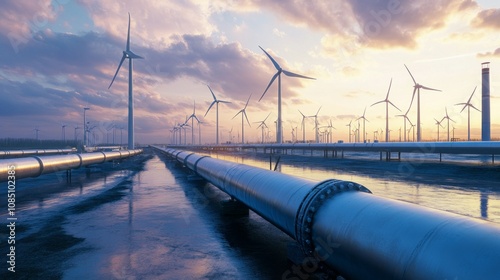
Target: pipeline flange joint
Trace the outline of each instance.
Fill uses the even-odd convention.
[[[332,198],[336,194],[348,191],[360,191],[368,193],[372,192],[364,186],[353,182],[331,179],[319,183],[312,189],[311,189],[302,202],[297,213],[295,228],[296,238],[303,252],[307,256],[313,256],[314,252],[314,243],[312,239],[312,229],[315,214],[325,201]]]

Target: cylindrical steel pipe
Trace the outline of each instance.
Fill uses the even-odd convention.
[[[184,151],[157,148],[175,158],[194,172],[241,202],[299,242],[304,252],[315,256],[346,277],[360,279],[499,279],[498,263],[500,259],[500,226],[487,222],[442,211],[430,209],[409,203],[378,197],[370,194],[367,189],[355,183],[335,180],[329,180],[319,183],[263,169],[215,159]]]
[[[46,149],[38,150],[34,149],[20,150],[6,150],[0,151],[0,158],[22,157],[38,155],[45,155],[62,154],[66,154],[76,152],[76,151],[75,147],[71,149]]]
[[[135,149],[137,150],[125,151],[99,152],[78,154],[43,156],[26,157],[20,158],[0,159],[0,182],[8,180],[9,171],[13,165],[15,172],[15,178],[18,179],[29,177],[36,177],[40,175],[59,171],[63,170],[74,169],[92,164],[98,164],[107,161],[120,159],[136,155],[142,152],[142,149]]]

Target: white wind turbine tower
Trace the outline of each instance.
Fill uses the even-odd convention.
[[[282,69],[278,63],[261,47],[259,47],[269,58],[271,60],[277,71],[266,88],[259,101],[263,98],[269,88],[276,78],[278,78],[278,112],[277,127],[277,131],[276,135],[277,143],[282,143],[282,125],[281,92],[281,73],[284,73],[286,76],[293,77],[309,79],[316,79],[309,77],[293,73]]]
[[[363,143],[367,142],[366,141],[365,126],[365,121],[366,121],[370,122],[366,119],[365,115],[366,111],[366,107],[365,107],[363,115],[356,120],[360,121],[358,120],[363,119]],[[359,131],[358,132],[359,134]]]
[[[441,121],[438,121],[438,120],[434,118],[434,120],[437,122],[435,123],[437,126],[437,142],[441,141],[440,140],[440,127],[443,127],[444,128],[441,123],[442,123],[442,119]]]
[[[258,127],[256,127],[258,128],[256,129],[261,128],[262,134],[262,144],[264,144],[264,129],[268,127],[265,122],[267,120],[271,113],[269,113],[267,117],[262,121],[253,122],[256,123],[260,123]]]
[[[194,120],[196,120],[199,127],[200,123],[200,121],[196,115],[195,100],[194,102],[193,109],[193,113],[191,114],[187,120],[187,121],[191,119],[191,131],[192,145],[195,145],[194,140]],[[199,144],[201,144],[200,142]]]
[[[426,90],[437,91],[442,91],[440,90],[431,88],[418,84],[414,78],[410,71],[406,65],[404,65],[411,77],[414,83],[414,89],[412,97],[412,100],[410,104],[410,109],[416,92],[417,94],[417,125],[416,123],[417,129],[417,142],[421,142],[421,132],[420,111],[420,90],[421,88]]]
[[[219,112],[218,107],[219,109],[219,103],[232,103],[230,102],[217,99],[211,88],[207,85],[212,95],[214,100],[209,107],[205,115],[206,116],[214,104],[216,104],[216,144],[219,145]]]
[[[471,104],[471,100],[474,94],[477,87],[478,86],[476,86],[467,103],[459,103],[455,105],[464,105],[464,106],[460,112],[461,114],[466,107],[468,108],[468,141],[470,141],[470,109],[471,107],[480,112],[481,112],[480,110],[475,107],[475,106]]]
[[[320,106],[316,114],[312,116],[310,116],[308,117],[314,118],[315,122],[315,139],[316,143],[319,143],[319,138],[318,123],[318,119],[317,121],[318,114],[322,107],[323,106]]]
[[[143,59],[143,57],[137,55],[130,50],[130,12],[129,14],[128,29],[127,38],[126,49],[123,53],[123,55],[117,69],[115,74],[108,88],[109,89],[112,85],[125,59],[129,59],[129,79],[128,112],[128,150],[134,149],[135,145],[134,144],[134,123],[133,110],[134,108],[133,103],[133,99],[132,72],[133,66],[132,59]]]
[[[351,143],[351,126],[352,120],[348,123],[350,124],[345,125],[349,127],[349,143]]]
[[[411,103],[410,106],[405,114],[399,115],[395,115],[398,116],[399,116],[404,118],[404,130],[406,131],[406,121],[409,120],[407,121],[411,124],[409,125],[413,125],[411,121],[408,116],[407,116],[411,108]],[[405,142],[407,142],[406,132],[405,132],[404,139]],[[409,141],[409,135],[408,137],[408,143]]]
[[[380,103],[386,103],[386,129],[385,141],[388,142],[389,140],[389,113],[388,115],[389,104],[400,111],[402,111],[396,106],[388,99],[392,83],[392,77],[390,83],[385,100],[379,101],[371,105],[372,106],[373,106]]]
[[[299,112],[302,116],[302,120],[301,124],[303,135],[303,143],[307,142],[305,140],[305,119],[308,118],[308,117],[303,114],[300,110],[298,110]]]
[[[449,143],[450,139],[450,128],[449,123],[451,119],[452,122],[456,122],[454,120],[450,118],[447,112],[447,108],[445,106],[445,110],[446,114],[442,119],[441,122],[445,119],[447,119],[447,140]]]
[[[327,126],[329,133],[329,143],[333,143],[333,133],[332,129],[336,129],[337,128],[333,127],[333,124],[331,119],[330,118],[329,123]]]
[[[237,115],[241,113],[242,121],[242,144],[244,144],[244,118],[246,118],[247,122],[251,128],[251,126],[247,116],[246,111],[247,106],[252,95],[251,93],[243,109],[242,109],[231,119],[234,119]]]

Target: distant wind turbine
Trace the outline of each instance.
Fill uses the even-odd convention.
[[[404,119],[404,131],[405,129],[404,137],[404,141],[407,142],[406,125],[406,121],[409,120],[407,121],[411,124],[409,125],[413,125],[411,121],[408,116],[407,116],[411,108],[411,103],[410,106],[406,112],[405,114],[399,115],[395,115],[398,116],[403,117]],[[410,140],[408,135],[408,137],[408,143]]]
[[[130,12],[129,14],[128,29],[127,38],[126,49],[123,53],[123,55],[117,69],[115,74],[108,88],[109,89],[112,85],[125,59],[129,59],[129,79],[128,112],[128,149],[131,150],[135,148],[134,141],[134,121],[133,112],[134,108],[133,103],[133,88],[132,83],[133,79],[132,76],[133,70],[133,66],[132,59],[143,59],[143,57],[137,55],[130,50]]]
[[[319,135],[318,126],[318,122],[317,118],[320,110],[321,110],[322,106],[320,106],[316,114],[312,116],[310,116],[308,117],[314,118],[315,122],[315,139],[316,143],[319,143]]]
[[[306,142],[305,137],[305,119],[308,117],[306,116],[299,110],[298,110],[299,112],[302,116],[301,126],[303,134],[303,143],[305,143]]]
[[[348,123],[350,124],[345,125],[349,127],[349,143],[351,143],[351,126],[352,120]]]
[[[365,107],[363,115],[356,120],[360,121],[358,120],[363,119],[363,141],[365,144],[366,140],[365,127],[365,121],[366,121],[370,122],[366,119],[365,115],[366,111],[366,107]]]
[[[248,105],[250,99],[252,95],[253,94],[250,94],[244,107],[244,108],[239,111],[232,119],[234,119],[237,115],[241,113],[242,121],[242,144],[244,144],[244,118],[246,118],[248,125],[249,123],[250,128],[251,126],[246,113],[246,109]]]
[[[414,97],[416,92],[417,94],[417,142],[421,142],[421,132],[420,111],[420,90],[421,88],[426,90],[437,91],[442,91],[440,90],[431,88],[418,84],[414,78],[410,71],[406,65],[404,65],[411,77],[414,83],[414,89],[412,97],[412,100],[410,104],[410,109],[413,102]]]
[[[258,127],[256,127],[258,128],[256,129],[261,128],[262,132],[262,145],[264,142],[264,128],[268,128],[268,127],[265,122],[268,118],[270,116],[270,112],[267,117],[262,121],[254,122],[256,123],[260,123]]]
[[[435,123],[437,126],[437,142],[441,141],[440,140],[440,127],[444,128],[441,123],[442,123],[442,119],[441,121],[438,121],[438,120],[434,118],[434,120],[437,122]]]
[[[191,120],[191,131],[192,145],[195,145],[194,138],[194,120],[196,120],[199,127],[200,123],[200,121],[196,115],[196,109],[195,100],[194,102],[193,108],[193,112],[188,118],[188,120]],[[200,143],[199,143],[200,145],[202,144]]]
[[[379,101],[371,105],[372,106],[373,106],[380,103],[386,103],[386,126],[385,131],[386,129],[385,141],[388,142],[389,140],[389,114],[388,112],[389,104],[400,111],[401,111],[398,107],[393,104],[389,99],[389,95],[392,83],[392,77],[390,83],[385,100]]]
[[[214,100],[209,107],[205,115],[206,116],[214,104],[216,104],[216,144],[219,145],[219,107],[219,103],[232,103],[230,102],[217,99],[214,93],[210,87],[210,86],[207,85],[212,95]]]
[[[451,119],[452,122],[456,122],[454,120],[450,118],[447,112],[447,108],[445,106],[445,110],[446,114],[441,121],[441,122],[445,119],[447,119],[447,140],[449,143],[450,139],[450,127],[449,123]]]
[[[468,141],[470,141],[470,109],[471,107],[480,112],[481,112],[480,110],[475,107],[475,106],[471,104],[471,100],[474,94],[477,87],[477,85],[474,89],[474,90],[470,97],[466,103],[459,103],[454,105],[464,105],[464,106],[460,112],[461,114],[466,107],[468,108]]]
[[[287,76],[308,79],[316,79],[309,77],[293,73],[282,69],[278,63],[261,47],[259,47],[268,57],[271,60],[277,71],[275,75],[272,78],[261,97],[259,101],[263,98],[269,88],[277,77],[278,79],[278,114],[277,127],[277,131],[276,135],[277,143],[282,143],[282,123],[281,100],[281,73],[283,73]]]

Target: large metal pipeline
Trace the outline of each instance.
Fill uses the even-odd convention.
[[[76,148],[73,148],[69,149],[44,149],[38,150],[34,149],[20,150],[1,150],[0,153],[0,158],[22,157],[30,156],[35,155],[43,155],[62,154],[66,154],[76,152]]]
[[[137,149],[133,150],[116,151],[104,152],[100,152],[76,154],[44,156],[38,156],[18,158],[0,159],[0,182],[8,180],[9,170],[15,170],[15,178],[18,179],[30,177],[36,177],[43,174],[55,172],[63,170],[74,169],[93,164],[97,164],[109,161],[121,159],[136,155],[142,152],[142,149]]]
[[[189,152],[155,147],[178,161],[200,176],[241,202],[292,237],[297,240],[305,254],[316,257],[347,278],[360,279],[500,279],[500,226],[484,221],[372,195],[368,189],[356,183],[336,180],[328,180],[319,183],[267,170],[212,158]]]

